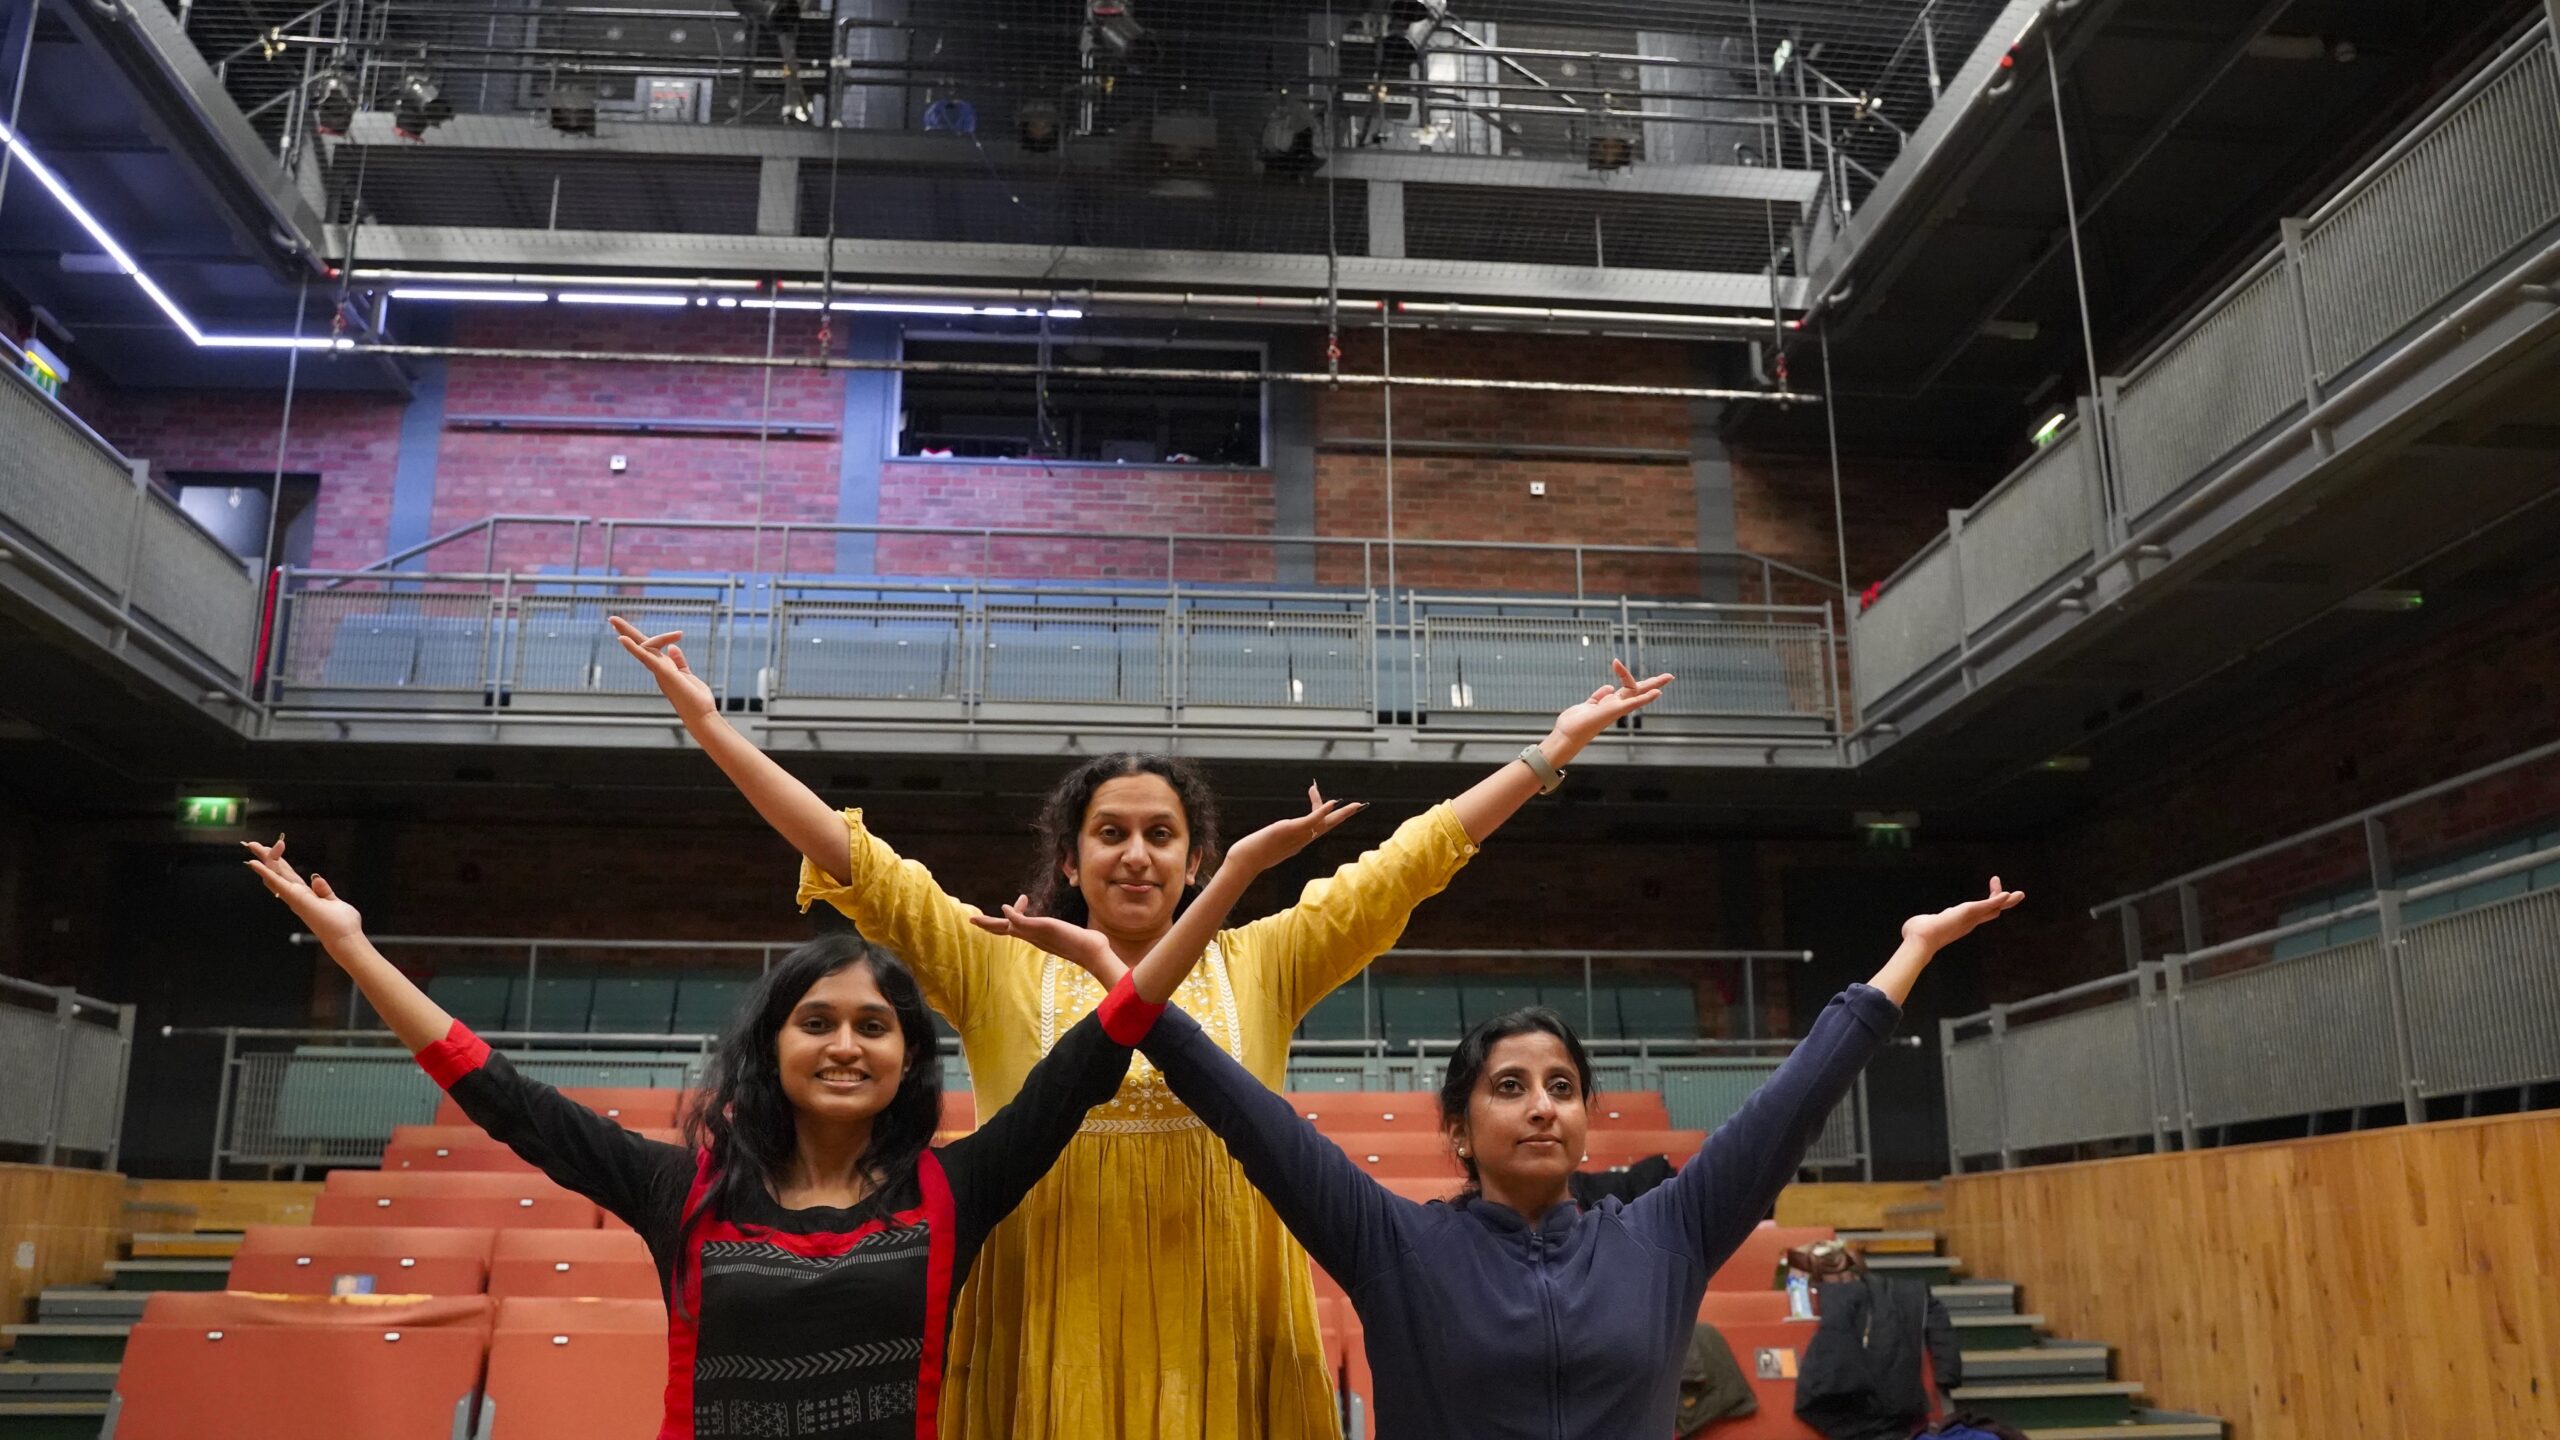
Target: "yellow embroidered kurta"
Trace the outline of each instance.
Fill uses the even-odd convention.
[[[1142,1054],[1116,1098],[1093,1111],[1052,1170],[987,1241],[959,1302],[948,1353],[942,1431],[947,1440],[1265,1440],[1320,1440],[1339,1435],[1317,1330],[1307,1256],[1214,1136],[1175,1099]],[[1294,907],[1221,933],[1173,999],[1262,1082],[1281,1088],[1292,1030],[1312,1005],[1394,943],[1415,905],[1441,890],[1476,849],[1446,803],[1406,822],[1380,847],[1306,887]],[[977,910],[944,894],[925,866],[901,858],[848,809],[852,873],[840,888],[804,862],[798,902],[827,901],[914,969],[929,1002],[959,1030],[982,1116],[1015,1097],[1029,1069],[1105,992],[1083,971],[1016,939],[989,935],[966,923]]]

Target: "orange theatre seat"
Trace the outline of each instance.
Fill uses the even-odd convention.
[[[1761,1291],[1720,1291],[1711,1289],[1703,1295],[1698,1321],[1723,1329],[1730,1326],[1749,1324],[1774,1324],[1789,1319],[1788,1297],[1785,1291],[1776,1289]]]
[[[1794,1415],[1796,1377],[1818,1325],[1813,1320],[1717,1324],[1760,1408],[1752,1416],[1718,1423],[1707,1432],[1717,1440],[1823,1440],[1819,1433]],[[1764,1361],[1768,1369],[1783,1373],[1763,1374]]]
[[[979,1122],[973,1091],[944,1091],[941,1100],[941,1114],[937,1129],[940,1134],[965,1134],[974,1130]]]
[[[474,1411],[490,1341],[492,1303],[485,1295],[385,1300],[368,1297],[275,1297],[212,1292],[153,1293],[127,1342],[107,1425],[118,1440],[450,1440],[464,1431]]]
[[[1695,1155],[1707,1132],[1679,1130],[1603,1130],[1595,1127],[1586,1137],[1585,1156],[1580,1168],[1591,1170],[1622,1168],[1648,1157],[1664,1156],[1677,1168]]]
[[[1664,1100],[1659,1091],[1626,1091],[1622,1092],[1595,1092],[1588,1109],[1593,1138],[1605,1131],[1630,1130],[1668,1131],[1673,1127]]]
[[[642,1238],[627,1228],[554,1230],[525,1228],[497,1232],[489,1260],[488,1292],[495,1298],[616,1298],[660,1302],[661,1293],[655,1265]]]
[[[454,1125],[397,1126],[385,1151],[383,1167],[386,1171],[431,1171],[533,1173],[535,1167],[473,1124]],[[680,1143],[679,1132],[671,1128],[625,1127],[644,1137],[672,1144]]]
[[[314,1222],[320,1225],[399,1225],[498,1228],[596,1228],[599,1220],[598,1206],[536,1174],[338,1170],[330,1173],[314,1205]]]
[[[1765,1291],[1777,1288],[1777,1271],[1787,1250],[1835,1237],[1832,1227],[1778,1226],[1764,1220],[1709,1280],[1710,1291]]]
[[[661,1420],[667,1364],[665,1311],[655,1300],[516,1297],[500,1301],[489,1354],[487,1396],[477,1440],[641,1440],[656,1433]]]
[[[561,1094],[632,1129],[667,1129],[675,1127],[686,1092],[680,1090],[624,1087],[565,1087]],[[469,1118],[449,1095],[441,1100],[433,1121],[439,1126],[470,1125]]]
[[[482,1294],[489,1276],[491,1230],[451,1227],[381,1227],[366,1225],[254,1225],[247,1228],[229,1272],[229,1290],[290,1295],[368,1294],[445,1296]]]
[[[1344,1092],[1293,1092],[1286,1097],[1301,1116],[1310,1120],[1319,1131],[1335,1138],[1354,1133],[1426,1133],[1436,1135],[1441,1131],[1436,1095],[1422,1091]]]

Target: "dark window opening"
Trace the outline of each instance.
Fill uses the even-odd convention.
[[[1102,464],[1187,464],[1254,467],[1263,464],[1264,385],[1257,379],[1233,379],[1233,372],[1260,373],[1264,362],[1259,349],[1052,342],[1049,364],[1069,370],[1136,367],[1202,372],[1198,378],[1122,378],[1069,373],[1005,375],[912,371],[903,373],[899,456],[937,458],[1040,459]],[[910,339],[904,347],[908,361],[1037,365],[1041,356],[1037,340]]]
[[[231,552],[253,567],[264,559],[269,529],[269,498],[279,490],[272,473],[172,471],[164,478],[179,507]],[[279,512],[274,529],[276,564],[303,567],[310,565],[319,475],[290,472],[282,477]]]

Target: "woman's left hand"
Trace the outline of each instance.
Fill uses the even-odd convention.
[[[1292,856],[1317,839],[1366,808],[1366,802],[1327,801],[1313,783],[1308,790],[1309,810],[1304,814],[1273,823],[1255,831],[1229,846],[1225,862],[1257,875]]]
[[[1902,926],[1903,937],[1935,951],[1969,934],[1975,929],[2025,900],[2024,892],[2004,890],[1999,876],[1990,878],[1986,898],[1959,904],[1937,912],[1910,917]]]
[[[1638,681],[1621,659],[1610,662],[1617,683],[1596,688],[1588,699],[1559,713],[1547,757],[1559,766],[1567,763],[1588,743],[1622,719],[1652,704],[1675,677],[1667,672]]]
[[[1085,970],[1109,990],[1129,971],[1103,933],[1053,917],[1033,914],[1027,911],[1028,899],[1026,894],[1001,907],[999,915],[971,915],[970,924],[985,932],[1022,939],[1035,947],[1066,960]]]

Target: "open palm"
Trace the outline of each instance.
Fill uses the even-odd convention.
[[[1555,729],[1578,748],[1628,716],[1652,704],[1676,677],[1666,672],[1639,681],[1621,660],[1613,660],[1610,665],[1618,683],[1595,688],[1588,700],[1560,712]]]
[[[1050,916],[1029,913],[1027,896],[1018,895],[1016,900],[1001,906],[998,915],[970,915],[970,924],[986,932],[1021,939],[1043,951],[1077,965],[1107,987],[1115,985],[1128,968],[1101,932]]]
[[[325,943],[362,934],[362,917],[355,907],[335,894],[325,877],[315,874],[306,882],[285,857],[286,837],[280,836],[272,846],[248,840],[242,844],[255,858],[247,863],[271,892],[283,900],[314,937]]]
[[[2025,898],[2024,892],[2003,890],[2000,878],[1995,876],[1990,879],[1986,898],[1959,904],[1931,914],[1915,916],[1906,921],[1902,930],[1904,938],[1923,942],[1935,948],[1940,948],[1971,933],[1976,928],[2021,903]]]
[[[609,616],[609,623],[622,649],[649,670],[653,679],[680,717],[688,719],[711,715],[716,709],[716,700],[708,684],[692,671],[680,647],[681,631],[649,636],[621,616]]]

